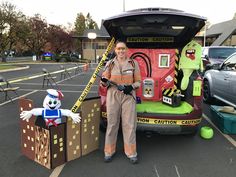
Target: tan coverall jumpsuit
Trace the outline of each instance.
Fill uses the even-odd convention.
[[[106,104],[107,108],[107,127],[105,141],[105,146],[104,151],[106,156],[110,156],[114,154],[116,150],[116,145],[118,130],[119,129],[120,117],[122,120],[122,127],[124,143],[124,149],[125,153],[129,158],[137,156],[136,145],[136,138],[137,116],[136,109],[135,90],[134,90],[132,92],[133,98],[131,95],[127,95],[122,92],[118,90],[116,86],[112,86],[108,87]],[[116,58],[106,63],[105,69],[103,73],[103,77],[105,77],[110,80],[120,85],[131,85],[136,89],[140,86],[141,78],[140,72],[138,64],[135,60],[127,59],[121,69],[118,62]]]

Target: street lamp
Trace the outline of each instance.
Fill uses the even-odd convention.
[[[93,40],[96,39],[97,35],[95,32],[89,32],[91,33],[87,33],[89,34],[87,35],[90,40],[91,38],[91,44],[93,44]],[[95,64],[96,62],[96,49],[97,47],[95,42],[94,41],[95,46],[94,44],[94,52]]]

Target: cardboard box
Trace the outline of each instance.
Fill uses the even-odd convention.
[[[228,134],[236,134],[236,115],[234,114],[225,113],[218,111],[221,107],[222,106],[218,106],[212,105],[210,106],[211,110],[211,114],[210,118],[212,121],[223,133]]]
[[[66,162],[66,156],[65,151],[66,153],[65,138],[65,125],[64,123],[57,126],[58,127],[52,126],[50,126],[49,129],[45,129],[41,127],[36,126],[35,131],[35,139],[36,137],[35,144],[35,161],[48,168],[51,169],[63,164]]]
[[[86,155],[95,150],[98,149],[99,145],[99,129],[101,113],[100,108],[100,97],[96,97],[96,98],[85,99],[83,103],[81,105],[81,115],[82,119],[81,132],[81,145],[82,155]]]
[[[44,121],[40,115],[36,119],[34,116],[27,121],[20,119],[21,139],[21,150],[24,155],[42,165],[50,169],[56,167],[65,163],[65,162],[79,158],[82,155],[86,155],[95,150],[99,148],[99,128],[101,112],[100,109],[100,97],[85,99],[81,105],[81,114],[82,120],[80,124],[74,124],[71,118],[67,118],[66,123],[59,124],[57,127],[53,126],[47,127]],[[25,110],[29,110],[33,109],[33,104],[32,100],[22,98],[19,102],[20,113]]]
[[[73,123],[71,118],[68,118],[67,123],[67,138],[66,142],[67,146],[67,161],[73,160],[78,158],[81,157],[81,123],[77,124],[75,124]]]
[[[35,126],[34,126],[36,117],[35,119],[34,115],[32,118],[26,121],[22,121],[24,120],[20,119],[20,125],[21,143],[21,152],[30,159],[33,160],[35,159]],[[32,100],[26,99],[20,99],[19,102],[19,112],[21,112],[24,110],[30,110],[33,108],[33,104]]]

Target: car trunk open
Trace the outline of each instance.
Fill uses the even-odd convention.
[[[125,12],[117,16],[114,16],[104,20],[103,24],[110,35],[111,36],[117,39],[126,41],[129,48],[177,48],[182,47],[188,43],[199,31],[205,24],[205,18],[200,16],[195,15],[186,13],[182,11],[172,9],[152,8],[145,9],[139,9]]]

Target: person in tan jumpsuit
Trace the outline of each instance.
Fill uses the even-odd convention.
[[[115,58],[107,62],[104,71],[102,75],[101,82],[103,86],[107,86],[108,80],[114,82],[120,86],[119,91],[116,86],[112,85],[108,86],[106,103],[107,109],[107,127],[105,139],[105,145],[104,150],[105,156],[104,158],[105,162],[110,162],[116,150],[116,144],[118,131],[119,127],[120,119],[121,118],[124,143],[124,150],[126,155],[130,160],[130,162],[134,164],[138,161],[137,157],[136,144],[136,130],[137,122],[136,103],[136,99],[135,90],[140,86],[141,78],[139,67],[137,61],[127,58],[127,48],[125,43],[118,41],[115,46],[115,50],[116,56]]]

